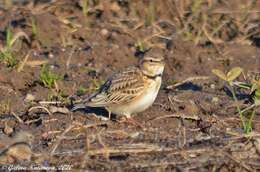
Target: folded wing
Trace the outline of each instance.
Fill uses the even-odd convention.
[[[86,106],[99,107],[107,106],[115,104],[124,104],[129,102],[135,98],[143,93],[144,84],[141,71],[137,68],[133,67],[121,72],[114,75],[105,82],[101,87],[98,92],[89,97],[84,103]]]

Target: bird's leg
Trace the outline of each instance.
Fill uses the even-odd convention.
[[[112,113],[110,109],[109,108],[105,108],[108,113],[108,120],[111,120],[111,113]]]
[[[110,121],[111,119],[111,112],[112,111],[108,110],[108,114],[109,112],[108,117]]]

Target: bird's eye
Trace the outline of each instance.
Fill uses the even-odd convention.
[[[152,58],[151,60],[150,58],[150,62],[153,62]]]

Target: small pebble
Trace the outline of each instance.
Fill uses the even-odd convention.
[[[211,89],[215,89],[215,84],[211,84],[210,87]]]
[[[217,97],[213,97],[212,100],[213,103],[217,103],[219,100],[219,98]]]
[[[14,131],[15,130],[11,127],[6,123],[5,122],[5,126],[3,132],[7,135],[11,135]]]
[[[33,53],[33,56],[38,56],[39,55],[35,50]]]
[[[109,32],[108,31],[107,29],[103,29],[102,28],[101,33],[103,36],[107,36]]]
[[[53,57],[54,59],[54,56],[51,52],[50,54],[49,52],[48,57],[52,59]]]
[[[31,102],[35,100],[35,96],[31,94],[28,93],[25,98],[24,101],[27,102]]]

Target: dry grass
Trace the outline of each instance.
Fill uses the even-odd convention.
[[[213,44],[235,43],[246,44],[251,44],[259,33],[259,25],[258,21],[260,20],[260,11],[255,7],[260,4],[257,0],[249,1],[240,1],[236,3],[232,2],[233,1],[228,2],[218,3],[217,1],[207,0],[200,0],[198,1],[194,0],[190,1],[188,0],[180,1],[168,0],[164,2],[164,7],[168,7],[168,12],[172,17],[171,23],[174,23],[177,29],[176,33],[186,40],[190,40],[196,44],[205,44],[209,42]]]

